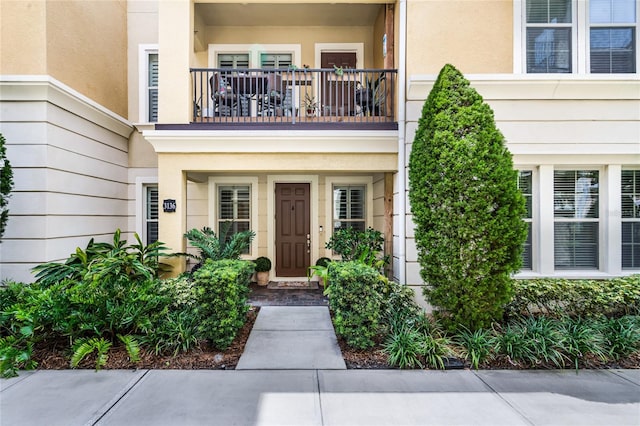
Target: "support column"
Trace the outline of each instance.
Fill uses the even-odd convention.
[[[393,204],[393,173],[385,173],[384,178],[384,246],[384,253],[389,256],[390,261],[393,261],[393,215],[394,211]],[[389,268],[388,277],[389,279],[393,279],[393,268]]]
[[[159,31],[159,64],[160,74],[158,114],[158,122],[163,123],[189,123],[192,111],[191,86],[189,70],[190,64],[190,56],[193,52],[193,7],[192,0],[158,1]]]
[[[186,172],[176,165],[171,155],[163,154],[159,154],[158,159],[159,212],[159,240],[164,243],[170,252],[186,252],[186,243],[183,235],[186,231],[186,218],[187,204],[186,189],[187,183],[186,176]],[[170,275],[176,276],[185,270],[185,258],[180,257],[163,258],[163,262],[172,265],[173,269]],[[175,212],[165,212],[163,206],[163,201],[169,199],[176,200],[176,205]]]

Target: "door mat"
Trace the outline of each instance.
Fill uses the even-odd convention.
[[[318,281],[270,281],[267,287],[269,289],[318,289]]]

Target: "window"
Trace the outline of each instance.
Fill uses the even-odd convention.
[[[292,54],[277,54],[261,53],[260,58],[261,68],[274,68],[278,69],[287,68],[292,65]]]
[[[589,37],[590,49],[590,72],[595,73],[633,73],[636,69],[636,4],[635,0],[590,0],[589,7],[590,33]]]
[[[218,54],[218,68],[249,68],[249,53],[244,53],[240,54]]]
[[[622,170],[621,191],[622,229],[622,269],[635,269],[640,268],[640,170]]]
[[[365,186],[361,185],[341,185],[333,187],[333,227],[334,231],[340,229],[353,228],[360,231],[364,231],[366,227],[365,202],[365,194],[366,196]]]
[[[573,29],[572,4],[571,0],[529,0],[526,4],[526,60],[528,73],[572,73],[572,35]]]
[[[139,118],[140,122],[158,122],[158,95],[159,73],[159,58],[157,45],[139,45]]]
[[[524,5],[519,14],[522,20],[516,25],[522,28],[522,44],[514,54],[518,57],[523,56],[524,69],[529,73],[637,73],[638,52],[637,48],[638,14],[637,0],[526,0],[522,2],[517,1],[515,5]]]
[[[599,265],[598,245],[599,229],[599,172],[592,170],[571,171],[567,170],[556,170],[554,174],[554,252],[556,269],[597,269]]]
[[[218,187],[218,197],[217,232],[219,237],[225,236],[227,241],[236,233],[246,231],[251,229],[251,187],[248,185],[222,185]],[[249,254],[250,250],[246,250],[245,254]]]
[[[144,241],[147,245],[157,241],[158,237],[158,186],[145,186],[144,189],[145,194],[144,215]]]
[[[522,259],[522,270],[532,270],[532,203],[533,199],[532,180],[532,171],[528,171],[519,171],[518,182],[518,186],[525,199],[526,211],[523,219],[527,226],[527,237],[523,246]]]

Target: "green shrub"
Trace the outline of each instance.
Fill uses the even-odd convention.
[[[403,326],[393,329],[389,335],[384,346],[384,350],[388,357],[388,364],[402,369],[409,368],[423,367],[421,360],[423,351],[422,336],[415,328],[405,324]]]
[[[344,338],[349,346],[356,348],[363,349],[371,347],[375,344],[374,340],[380,331],[381,319],[382,295],[386,279],[375,269],[360,262],[349,261],[347,262],[333,262],[329,264],[328,270],[329,284],[325,291],[328,296],[333,316],[334,325],[337,335]]]
[[[0,239],[2,238],[8,219],[9,214],[8,205],[8,198],[10,197],[10,193],[13,187],[13,172],[9,161],[6,156],[5,139],[0,132]]]
[[[247,300],[250,280],[254,267],[252,262],[228,259],[216,261],[207,259],[203,265],[192,275],[197,292],[199,323],[198,331],[200,336],[208,340],[217,348],[224,350],[232,343],[238,331],[245,323],[248,310]]]
[[[326,248],[333,250],[336,254],[340,255],[343,261],[360,261],[368,265],[381,270],[389,263],[389,256],[381,256],[384,245],[384,238],[381,232],[370,227],[363,231],[352,228],[347,228],[335,230],[331,238],[326,244]]]
[[[462,349],[462,355],[466,360],[470,362],[471,368],[478,369],[480,364],[492,358],[497,343],[497,339],[493,331],[489,329],[479,329],[472,331],[462,327],[456,334],[454,340]]]
[[[230,234],[233,223],[229,221],[224,224],[219,236],[210,227],[204,227],[200,230],[194,228],[185,233],[184,237],[188,239],[191,245],[200,250],[198,256],[187,253],[176,253],[175,256],[185,256],[195,259],[199,262],[192,268],[192,272],[197,271],[208,258],[214,261],[226,259],[238,260],[242,254],[248,250],[252,241],[255,236],[254,232],[249,230]]]
[[[606,359],[605,341],[600,322],[592,319],[591,319],[565,317],[560,320],[559,327],[559,331],[563,345],[563,351],[573,362],[575,369],[578,370],[580,361],[590,354],[602,360]]]
[[[605,348],[610,358],[617,360],[639,350],[640,350],[640,317],[629,315],[623,317],[604,320],[602,331],[603,331],[605,342]]]
[[[272,266],[271,260],[266,257],[262,256],[260,257],[259,257],[254,261],[255,265],[255,271],[258,272],[266,272],[271,270]]]
[[[509,301],[511,290],[511,274],[517,271],[521,264],[522,245],[526,237],[526,226],[522,220],[525,210],[524,200],[517,187],[517,175],[503,137],[495,125],[493,113],[488,105],[457,69],[450,65],[444,65],[424,105],[409,160],[409,197],[415,225],[415,236],[426,298],[448,322],[449,329],[461,324],[470,329],[486,327],[502,315],[503,306]]]
[[[524,314],[540,314],[560,317],[566,315],[585,317],[595,317],[603,315],[614,316],[637,313],[640,306],[640,275],[624,277],[606,280],[577,280],[549,278],[526,280],[516,280],[513,284],[513,297],[511,301],[506,307],[506,314],[510,316],[516,316]]]

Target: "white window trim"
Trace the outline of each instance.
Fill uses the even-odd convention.
[[[147,92],[149,55],[158,53],[158,44],[140,44],[139,47],[138,59],[139,81],[138,93],[139,99],[138,98],[139,110],[138,119],[139,123],[149,123],[148,116],[149,109],[148,96]]]
[[[539,256],[538,252],[539,248],[539,198],[538,169],[535,167],[527,167],[523,166],[515,168],[519,171],[530,171],[532,174],[531,178],[532,190],[532,196],[531,217],[530,221],[531,225],[531,270],[522,270],[515,275],[518,276],[525,275],[537,272],[539,269]]]
[[[259,210],[258,199],[258,178],[249,176],[243,177],[232,177],[210,176],[208,184],[209,206],[208,219],[209,227],[217,233],[218,213],[218,187],[221,185],[249,185],[251,193],[250,196],[251,203],[250,208],[250,229],[256,234],[251,244],[249,253],[240,257],[246,259],[253,259],[257,256],[259,243],[258,222],[258,214]]]
[[[135,226],[136,232],[142,239],[144,244],[147,245],[145,228],[146,206],[146,199],[145,188],[148,186],[158,186],[158,177],[136,177],[135,184]]]
[[[366,189],[365,200],[365,229],[369,227],[373,226],[373,178],[370,176],[327,176],[325,180],[325,233],[326,239],[325,243],[329,241],[333,234],[333,190],[334,186],[364,185]],[[331,252],[331,257],[335,259],[340,259],[340,256],[336,255]]]
[[[592,75],[596,76],[611,75],[632,76],[640,73],[640,4],[636,3],[635,35],[636,39],[636,72],[619,74],[595,73],[590,73],[590,52],[589,37],[591,25],[589,21],[589,0],[572,0],[572,41],[572,73],[555,74],[551,73],[545,74],[536,73],[533,75],[581,75]],[[526,27],[526,15],[525,0],[514,0],[513,7],[513,73],[530,75],[526,71],[526,38],[524,34]]]
[[[302,67],[301,60],[301,44],[212,44],[208,44],[208,68],[218,68],[217,61],[218,54],[244,54],[249,53],[249,68],[260,68],[260,54],[265,53],[275,54],[282,53],[287,53],[292,55],[292,63],[298,67]]]
[[[321,68],[321,56],[323,52],[356,52],[356,69],[363,69],[365,64],[364,59],[364,43],[315,43],[315,61],[314,68]]]

